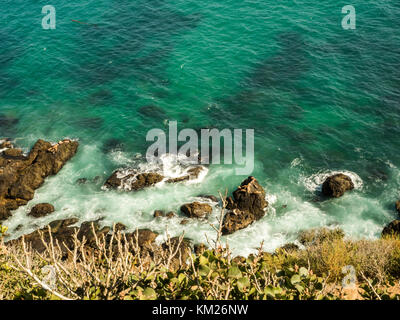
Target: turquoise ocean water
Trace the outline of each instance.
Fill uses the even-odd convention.
[[[101,185],[114,169],[140,162],[149,144],[145,139],[147,131],[153,128],[166,128],[167,120],[177,120],[179,128],[251,128],[255,130],[255,176],[267,191],[270,205],[268,214],[259,222],[226,238],[236,253],[247,254],[254,251],[264,239],[264,249],[270,250],[295,239],[299,230],[321,226],[341,226],[350,238],[377,238],[384,225],[396,218],[394,203],[400,196],[400,75],[400,2],[393,0],[368,1],[352,0],[357,13],[357,30],[343,30],[341,9],[349,2],[332,0],[264,1],[258,0],[213,2],[209,0],[93,0],[84,2],[57,0],[51,2],[26,0],[3,0],[0,16],[0,136],[11,138],[27,151],[38,138],[54,141],[67,137],[80,139],[79,152],[56,177],[50,177],[27,206],[19,208],[7,222],[12,236],[31,231],[53,219],[77,216],[84,220],[105,217],[102,223],[122,222],[130,228],[146,227],[164,234],[167,226],[169,234],[177,235],[184,231],[186,236],[196,241],[205,241],[205,233],[212,239],[214,230],[205,222],[195,221],[180,226],[181,217],[165,220],[153,220],[153,209],[177,210],[182,203],[193,200],[196,195],[234,189],[245,177],[235,175],[232,167],[220,165],[211,166],[206,177],[199,183],[156,187],[135,193],[108,192],[101,190]],[[318,201],[315,192],[324,177],[333,171],[346,171],[356,183],[356,189],[339,199]],[[40,202],[51,202],[57,210],[52,216],[35,220],[26,216],[27,209]],[[56,8],[56,30],[42,30],[42,7],[48,3]],[[76,184],[76,179],[102,177],[99,181],[82,185]],[[20,223],[25,227],[19,232],[12,231]],[[209,221],[216,222],[217,210]]]

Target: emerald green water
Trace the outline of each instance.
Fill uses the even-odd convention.
[[[205,127],[254,129],[256,166],[253,173],[266,189],[270,203],[269,212],[261,221],[228,237],[228,242],[238,254],[253,252],[263,239],[267,251],[295,239],[298,231],[317,226],[340,225],[349,237],[377,238],[383,226],[395,218],[394,203],[399,197],[400,171],[399,137],[400,111],[399,98],[400,36],[399,31],[400,3],[395,1],[351,1],[357,12],[357,30],[343,30],[341,26],[343,1],[226,1],[219,3],[202,0],[111,1],[103,0],[81,2],[56,0],[51,3],[57,10],[57,26],[55,30],[43,30],[41,9],[47,1],[4,0],[0,16],[0,136],[12,138],[27,151],[38,138],[54,141],[67,137],[80,139],[78,155],[56,176],[49,179],[28,205],[17,210],[7,223],[13,236],[28,232],[52,219],[77,216],[83,220],[105,217],[102,223],[124,222],[129,228],[146,227],[175,235],[183,232],[196,241],[205,241],[205,233],[213,237],[212,228],[205,222],[195,221],[183,226],[179,217],[166,221],[152,220],[153,209],[177,210],[182,203],[193,200],[195,195],[233,189],[245,178],[234,174],[233,167],[212,165],[205,179],[199,183],[188,185],[160,186],[135,193],[105,192],[99,187],[114,169],[141,161],[149,144],[144,138],[151,128],[166,128],[166,120],[177,120],[179,129]],[[357,189],[339,199],[315,202],[317,185],[327,172],[346,170],[356,182]],[[53,203],[57,210],[51,217],[33,220],[25,215],[31,206],[44,201]],[[74,182],[79,178],[92,178],[101,176],[100,182],[79,185]],[[145,106],[157,106],[159,111],[145,114],[139,110]],[[19,233],[12,230],[20,223],[25,226]],[[217,209],[210,220],[216,222]],[[78,20],[89,24],[76,23],[70,20]]]

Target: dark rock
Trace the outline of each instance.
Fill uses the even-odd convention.
[[[398,213],[400,213],[400,200],[398,201],[396,201],[395,207]]]
[[[169,220],[170,219],[176,216],[175,212],[171,211],[167,213],[166,216]]]
[[[224,235],[231,234],[238,230],[243,229],[250,225],[251,224],[256,220],[254,214],[248,211],[241,211],[237,209],[233,209],[232,211],[229,211],[225,214],[223,222],[222,233]]]
[[[182,213],[191,218],[200,218],[204,217],[208,215],[212,212],[212,208],[209,204],[197,202],[192,202],[194,203],[189,203],[182,205],[180,209]]]
[[[155,218],[158,217],[164,217],[165,215],[164,211],[160,210],[155,210],[153,215]]]
[[[196,255],[200,255],[204,253],[207,249],[206,245],[202,243],[194,245],[194,251]]]
[[[265,210],[269,203],[265,200],[266,194],[264,190],[254,177],[251,176],[244,180],[241,184],[233,193],[233,198],[229,197],[227,199],[226,209],[228,210],[224,216],[222,232],[224,235],[229,234],[241,229],[245,228],[255,221],[261,219],[265,214]]]
[[[118,222],[118,223],[115,224],[114,231],[123,231],[127,229],[127,227],[123,224]]]
[[[65,252],[67,252],[67,248],[72,248],[74,232],[78,229],[75,227],[68,227],[72,224],[76,223],[79,220],[75,219],[66,219],[64,220],[58,220],[53,222],[49,225],[39,230],[37,230],[29,234],[24,235],[24,239],[27,244],[31,245],[32,249],[40,253],[46,250],[46,248],[43,243],[40,233],[43,233],[43,238],[48,244],[50,241],[49,228],[50,230],[54,245],[57,241],[60,245],[61,249]],[[17,238],[19,239],[8,241],[11,243],[17,243],[22,238]]]
[[[385,226],[382,232],[382,236],[400,236],[400,220],[395,220],[391,222],[386,226]]]
[[[76,218],[68,218],[70,219],[57,220],[50,223],[49,225],[53,233],[57,233],[61,230],[64,229],[69,226],[78,222],[79,220]]]
[[[189,239],[187,239],[183,238],[181,242],[179,237],[174,237],[165,242],[161,245],[162,250],[166,252],[177,252],[177,253],[173,258],[171,262],[171,270],[175,270],[179,268],[179,266],[185,265],[191,251],[191,244]]]
[[[102,236],[108,234],[111,229],[110,227],[106,226],[100,229],[99,220],[94,221],[86,222],[85,222],[81,224],[80,228],[79,226],[79,231],[77,235],[78,239],[82,241],[84,238],[88,244],[91,245],[95,243],[97,236],[97,238]]]
[[[42,203],[34,206],[28,214],[28,216],[32,216],[37,218],[46,216],[47,215],[55,211],[55,210],[54,206],[48,203]]]
[[[124,173],[118,170],[117,170],[108,178],[104,185],[105,187],[113,189],[123,189],[129,191],[135,191],[140,190],[144,188],[152,186],[162,181],[165,178],[159,174],[154,172],[142,173]]]
[[[185,225],[190,222],[189,221],[188,219],[184,219],[180,222],[181,225]]]
[[[202,171],[204,170],[204,167],[200,166],[199,166],[188,169],[187,174],[186,174],[180,177],[172,178],[165,181],[168,183],[176,183],[191,180],[197,179]]]
[[[0,205],[0,221],[3,221],[7,219],[11,216],[11,214],[10,210],[5,207],[4,205]]]
[[[2,154],[0,156],[0,207],[4,207],[8,210],[16,210],[18,206],[25,205],[28,201],[32,199],[34,195],[34,191],[42,185],[46,177],[57,174],[68,160],[74,156],[78,147],[78,142],[69,140],[64,140],[53,146],[48,142],[42,140],[38,140],[33,147],[27,156],[19,156],[12,159]],[[4,209],[0,209],[2,212],[1,216],[5,216]]]
[[[342,196],[346,191],[354,189],[354,185],[350,177],[341,173],[330,176],[326,179],[322,186],[322,193],[326,196],[333,197],[337,198]]]
[[[135,245],[137,243],[140,247],[154,243],[154,242],[158,235],[159,234],[148,229],[137,229],[137,230],[131,233],[125,235],[128,241],[132,240]]]

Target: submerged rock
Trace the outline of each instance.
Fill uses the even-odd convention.
[[[180,177],[174,178],[172,178],[165,181],[168,183],[175,183],[180,182],[197,179],[202,171],[204,170],[204,167],[200,166],[198,166],[196,167],[188,169],[186,174]]]
[[[78,142],[66,139],[55,145],[43,140],[38,140],[33,147],[27,156],[23,156],[21,152],[17,151],[13,151],[13,155],[0,154],[0,219],[4,219],[4,217],[9,215],[6,211],[17,209],[19,206],[24,205],[33,198],[35,190],[42,185],[46,177],[57,174],[68,160],[74,156],[78,147]]]
[[[37,218],[39,217],[43,217],[55,211],[55,209],[53,205],[48,203],[42,203],[35,205],[28,214],[28,216],[32,216]]]
[[[261,219],[265,214],[265,210],[269,203],[265,200],[266,194],[264,190],[254,177],[251,176],[242,182],[238,189],[233,192],[233,198],[227,198],[227,204],[226,209],[228,210],[224,216],[222,232],[224,235],[229,234],[246,227],[255,221]]]
[[[180,209],[182,213],[191,218],[202,218],[208,215],[212,212],[212,208],[209,204],[197,202],[192,202],[194,203],[189,203],[182,205]]]
[[[326,179],[322,186],[322,193],[326,196],[333,197],[337,198],[343,196],[343,195],[346,191],[354,189],[354,185],[350,177],[344,174],[340,173],[331,176]]]
[[[391,222],[386,226],[385,226],[382,232],[382,236],[400,236],[400,220],[395,220]]]
[[[397,200],[395,206],[398,213],[400,213],[400,199],[398,202]]]
[[[122,189],[128,191],[135,191],[140,190],[144,188],[152,186],[162,181],[165,178],[159,174],[154,172],[142,173],[137,173],[134,171],[127,171],[117,170],[108,178],[104,185],[106,188],[117,189]]]
[[[147,105],[149,106],[144,106],[139,109],[139,113],[143,115],[144,116],[152,118],[160,119],[162,120],[167,118],[167,116],[163,109],[157,106],[151,105]]]

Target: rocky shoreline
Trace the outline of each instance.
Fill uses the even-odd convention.
[[[57,174],[62,168],[77,152],[79,143],[68,139],[62,140],[55,144],[39,139],[28,154],[24,155],[21,149],[15,148],[9,140],[3,138],[0,142],[0,222],[5,220],[12,215],[12,211],[26,204],[33,199],[35,190],[41,186],[47,177]],[[266,193],[255,177],[250,176],[241,183],[235,191],[220,204],[217,198],[212,195],[199,195],[200,201],[181,204],[180,211],[187,218],[182,220],[180,224],[185,224],[191,219],[206,219],[213,211],[211,203],[217,203],[224,208],[224,214],[221,231],[222,235],[228,235],[245,228],[263,218],[267,213],[268,203],[266,199]],[[66,254],[73,244],[74,235],[80,241],[84,241],[86,246],[91,247],[96,238],[103,236],[110,239],[112,231],[109,226],[100,227],[99,220],[82,222],[79,227],[75,226],[80,220],[74,218],[52,221],[48,226],[24,236],[26,242],[39,252],[45,250],[42,237],[47,241],[52,240],[63,245]],[[140,172],[136,170],[117,170],[104,182],[103,189],[116,189],[132,192],[153,186],[160,182],[173,183],[179,183],[195,179],[199,176],[204,168],[199,165],[186,170],[182,176],[171,178],[167,178],[156,172]],[[133,239],[150,255],[161,254],[171,243],[156,244],[157,233],[147,229],[140,229],[133,232],[124,232],[126,239]],[[354,185],[350,177],[342,173],[327,177],[322,186],[322,195],[331,198],[337,198],[354,189]],[[56,209],[48,203],[34,205],[28,215],[36,218],[49,215]],[[394,220],[383,229],[382,236],[391,235],[400,235],[400,220]],[[160,210],[154,210],[154,216],[155,220],[163,217],[170,218],[177,215],[173,212],[164,213]],[[205,245],[194,246],[189,239],[179,242],[183,254],[187,246],[192,246],[197,249]],[[124,231],[126,227],[118,222],[114,227],[114,231]],[[400,213],[400,200],[395,203],[396,210]],[[171,242],[177,245],[178,238],[173,238]],[[11,244],[21,239],[10,240]]]

